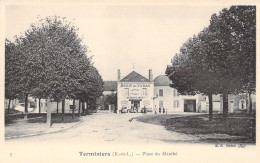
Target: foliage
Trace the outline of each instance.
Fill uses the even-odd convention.
[[[31,95],[38,98],[51,98],[58,102],[66,98],[74,99],[82,97],[81,93],[92,99],[94,99],[102,95],[103,87],[103,80],[91,61],[91,57],[87,57],[87,47],[82,43],[82,39],[78,35],[78,30],[72,23],[67,21],[66,18],[62,18],[57,16],[41,19],[36,23],[31,25],[29,29],[25,31],[24,35],[17,37],[14,43],[6,42],[6,63],[9,63],[6,67],[6,92],[9,93],[9,85],[12,86],[18,91],[20,95]],[[14,53],[9,52],[12,47],[15,47]]]
[[[104,97],[104,101],[105,109],[108,109],[108,106],[111,104],[117,105],[117,94],[115,93],[111,93],[113,94],[105,95]]]
[[[15,84],[14,85],[16,78],[16,64],[17,64],[15,56],[15,44],[10,42],[9,40],[5,40],[5,59],[6,57],[5,64],[5,98],[12,100],[16,98],[17,98],[18,91]]]
[[[214,14],[212,15],[209,27],[202,30],[198,35],[191,38],[186,42],[182,46],[179,54],[176,54],[172,61],[172,66],[167,67],[166,73],[172,81],[172,87],[176,88],[181,94],[192,94],[200,92],[200,93],[211,94],[226,93],[224,94],[242,92],[246,90],[254,91],[255,89],[255,43],[255,7],[249,6],[232,6],[229,10],[225,9],[222,10],[219,15]]]
[[[191,94],[202,93],[210,96],[213,94],[223,94],[223,108],[224,118],[227,113],[228,105],[227,98],[227,94],[234,93],[241,93],[247,91],[250,93],[255,92],[256,58],[256,13],[255,6],[231,6],[230,9],[224,9],[218,14],[213,14],[211,18],[209,27],[205,28],[197,35],[185,42],[181,48],[179,54],[176,54],[172,60],[172,65],[167,67],[166,73],[172,82],[171,86],[177,89],[182,94]]]

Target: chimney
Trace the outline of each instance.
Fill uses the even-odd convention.
[[[153,78],[152,69],[149,69],[149,80],[152,81],[153,81]]]
[[[121,76],[120,72],[120,69],[118,69],[118,82],[120,79],[120,74]]]

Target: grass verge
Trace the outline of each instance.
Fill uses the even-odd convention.
[[[207,114],[203,115],[181,116],[176,115],[171,117],[170,115],[146,116],[137,117],[136,119],[142,122],[165,126],[166,129],[174,132],[178,132],[186,134],[195,135],[201,137],[201,141],[213,142],[216,143],[216,142],[245,143],[255,144],[256,140],[256,119],[255,114],[251,115],[244,113],[233,113],[235,114],[230,114],[228,118],[224,121],[221,114],[214,114],[212,121],[209,121]]]

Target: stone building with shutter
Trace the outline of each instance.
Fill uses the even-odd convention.
[[[162,114],[163,110],[159,108],[163,108],[167,109],[167,113],[182,112],[198,112],[201,104],[201,100],[203,100],[202,95],[198,94],[194,96],[184,96],[179,94],[177,90],[171,87],[170,86],[171,82],[167,76],[163,75],[158,75],[154,80],[154,107],[157,108],[158,112],[160,112],[160,109]]]
[[[169,113],[194,112],[209,112],[209,106],[208,97],[201,94],[193,95],[180,95],[176,89],[170,87],[171,82],[169,78],[164,75],[160,75],[153,79],[152,69],[148,71],[148,78],[147,78],[137,72],[133,71],[122,79],[121,78],[120,70],[118,70],[117,93],[117,101],[118,105],[117,109],[117,113],[132,112],[141,112],[144,107],[148,112],[152,112],[163,113],[163,108]],[[246,96],[244,93],[240,95],[228,95],[229,103],[229,109],[228,109],[230,113],[246,110],[247,106]],[[213,95],[213,112],[221,113],[223,110],[222,102],[222,98],[219,94],[217,95]],[[252,95],[253,110],[255,110],[255,95]]]
[[[117,102],[118,108],[118,113],[123,112],[139,112],[143,111],[141,109],[145,108],[148,110],[152,110],[153,108],[153,97],[154,85],[153,83],[151,70],[149,70],[149,80],[145,77],[134,71],[133,71],[122,79],[120,77],[120,70],[118,70],[117,94],[117,98],[118,104]]]
[[[197,112],[200,105],[200,99],[202,99],[201,95],[189,96],[180,96],[176,89],[170,87],[171,82],[167,76],[163,75],[158,76],[153,80],[152,70],[149,70],[148,75],[149,77],[147,78],[134,71],[133,71],[122,79],[120,78],[121,74],[119,69],[118,72],[117,93],[118,101],[118,113],[123,112],[141,112],[144,107],[148,112],[155,112],[155,109],[159,113],[163,113],[163,107],[165,112],[169,113],[180,112]]]

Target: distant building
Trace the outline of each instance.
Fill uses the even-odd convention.
[[[230,113],[247,111],[249,106],[248,103],[248,96],[246,93],[242,93],[237,95],[231,94],[228,95],[228,112]],[[218,94],[219,95],[213,95],[213,100],[212,98],[213,104],[213,112],[219,112],[219,113],[223,112],[223,99],[222,95]],[[206,95],[205,100],[203,106],[205,105],[205,107],[202,107],[201,111],[204,112],[208,112],[209,107],[209,103],[208,98]],[[256,108],[256,102],[255,95],[253,94],[251,95],[252,105],[252,109],[255,110]]]
[[[104,95],[108,95],[113,93],[117,93],[117,81],[104,81],[104,89],[103,93]]]
[[[158,108],[166,108],[168,113],[181,112],[198,112],[203,98],[200,94],[193,96],[184,96],[179,94],[177,90],[169,86],[171,82],[168,77],[164,75],[160,75],[154,79],[154,97],[155,95],[154,101],[154,105]]]
[[[39,111],[42,113],[47,113],[47,107],[50,107],[52,112],[53,113],[57,113],[57,102],[54,101],[50,99],[46,100],[47,99],[41,99],[40,103],[39,105],[39,100],[38,98],[34,98],[30,96],[28,98],[28,113],[39,113]],[[23,112],[25,111],[25,106],[24,99],[19,99],[21,100],[17,100],[16,104],[13,108],[16,110]],[[70,106],[73,105],[73,100],[67,99],[65,99],[65,113],[72,113],[72,110]],[[75,113],[78,113],[79,103],[79,101],[77,100],[75,100]],[[58,105],[58,113],[62,113],[62,102],[59,102]],[[82,113],[82,108],[81,111]],[[39,106],[40,104],[40,108]]]

